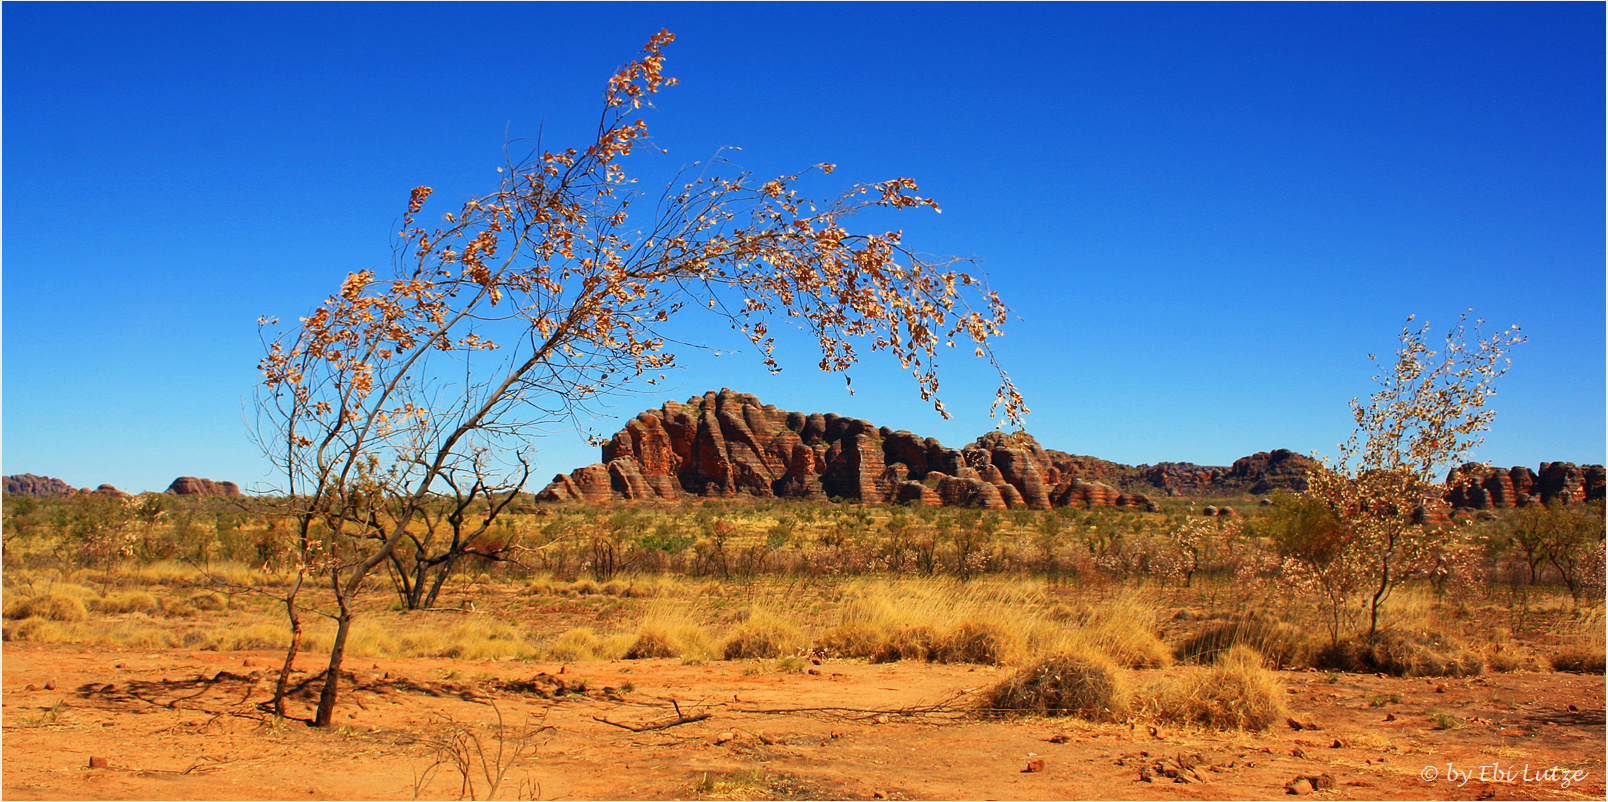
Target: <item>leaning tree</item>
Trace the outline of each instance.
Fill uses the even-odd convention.
[[[596,136],[584,149],[536,150],[523,159],[506,157],[498,187],[427,224],[421,221],[431,188],[414,188],[396,243],[392,276],[354,271],[322,305],[284,332],[265,318],[258,437],[282,476],[296,535],[297,570],[285,602],[293,633],[275,703],[282,714],[286,679],[300,643],[299,590],[314,580],[333,592],[336,630],[314,724],[328,727],[337,700],[343,656],[365,578],[391,561],[434,508],[452,508],[470,487],[484,500],[478,529],[523,482],[524,450],[534,427],[588,417],[591,403],[636,381],[656,382],[675,361],[667,324],[681,312],[700,309],[721,317],[749,339],[768,368],[777,369],[772,323],[792,323],[818,342],[821,370],[844,371],[860,358],[855,343],[889,353],[914,376],[920,395],[947,418],[937,394],[936,354],[962,340],[1000,374],[994,410],[1016,426],[1027,409],[989,347],[1008,311],[982,281],[955,268],[958,260],[931,261],[906,248],[898,231],[855,233],[845,227],[846,219],[866,209],[939,209],[908,177],[854,186],[835,198],[812,201],[794,188],[803,173],[761,181],[744,172],[720,178],[714,164],[693,165],[658,195],[644,195],[625,171],[624,160],[647,142],[647,124],[635,116],[653,94],[677,82],[664,74],[662,50],[674,37],[663,30],[608,80]],[[803,172],[831,173],[826,163]]]

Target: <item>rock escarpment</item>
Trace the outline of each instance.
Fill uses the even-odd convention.
[[[5,494],[42,496],[51,495],[71,495],[77,492],[77,489],[58,479],[30,474],[22,474],[4,477],[4,490]]]
[[[760,402],[756,396],[724,390],[641,412],[603,447],[601,462],[556,477],[537,497],[547,501],[753,496],[814,499],[843,498],[869,503],[898,503],[995,509],[1110,506],[1153,507],[1148,494],[1221,494],[1304,486],[1307,458],[1283,450],[1248,456],[1231,467],[1204,467],[1181,463],[1137,467],[1045,449],[1031,435],[991,432],[960,448],[947,447],[935,439],[834,414],[791,412]]]
[[[169,494],[185,496],[191,495],[202,496],[241,496],[241,491],[236,483],[225,481],[219,483],[209,479],[185,476],[176,478],[170,485],[165,492]]]

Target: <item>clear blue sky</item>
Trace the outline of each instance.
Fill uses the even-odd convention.
[[[1444,328],[1465,308],[1529,335],[1495,400],[1499,417],[1479,457],[1502,465],[1605,461],[1604,6],[1596,4],[1049,5],[74,4],[10,2],[3,5],[3,472],[52,475],[75,485],[158,491],[180,474],[255,484],[267,467],[246,436],[262,314],[295,319],[336,288],[347,271],[388,265],[388,241],[413,185],[432,185],[446,201],[491,189],[505,139],[544,135],[549,146],[581,142],[596,120],[603,81],[661,27],[677,33],[666,67],[683,84],[660,95],[649,123],[669,154],[633,168],[649,177],[735,144],[739,163],[764,175],[835,161],[841,185],[910,175],[945,211],[901,217],[908,243],[926,252],[975,256],[1016,315],[998,352],[1034,409],[1027,426],[1046,446],[1136,464],[1172,460],[1218,465],[1272,447],[1330,454],[1350,429],[1346,400],[1370,392],[1368,353],[1388,353],[1408,313]],[[855,397],[791,343],[787,371],[772,378],[751,355],[688,354],[673,392],[619,402],[619,416],[726,385],[793,410],[842,412],[962,444],[988,429],[992,384],[983,365],[959,356],[942,363],[951,422],[941,422],[894,364],[873,358],[855,372]],[[597,459],[579,437],[559,434],[540,441],[540,480]],[[737,348],[723,327],[711,326],[709,343]]]

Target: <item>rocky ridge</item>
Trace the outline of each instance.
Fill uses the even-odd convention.
[[[4,476],[4,493],[11,495],[47,496],[52,495],[73,495],[78,490],[60,479],[26,474]]]
[[[120,490],[109,484],[102,484],[93,489],[88,488],[78,489],[58,479],[30,474],[4,476],[4,492],[9,495],[43,496],[84,494],[126,499],[130,494]],[[165,492],[176,495],[223,496],[238,496],[243,495],[236,483],[225,481],[220,482],[196,477],[178,477]]]
[[[722,390],[641,412],[602,448],[602,461],[556,477],[536,498],[547,501],[753,496],[815,499],[844,498],[869,503],[917,503],[929,506],[1043,509],[1067,505],[1154,507],[1148,494],[1177,495],[1228,494],[1303,487],[1309,459],[1285,450],[1250,455],[1225,468],[1178,463],[1136,467],[1044,448],[1031,435],[990,432],[961,448],[946,447],[937,440],[834,414],[792,412],[762,403],[754,395]]]

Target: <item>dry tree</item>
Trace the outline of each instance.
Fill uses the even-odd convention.
[[[862,210],[938,209],[907,177],[853,186],[836,198],[812,201],[795,188],[804,173],[760,181],[746,172],[720,178],[720,162],[692,166],[655,199],[637,190],[623,162],[648,141],[648,124],[635,116],[657,92],[676,83],[662,71],[669,32],[660,32],[608,81],[596,137],[582,149],[535,150],[526,158],[505,157],[498,187],[427,224],[421,221],[431,188],[414,188],[395,246],[393,274],[354,271],[322,305],[283,332],[265,318],[257,439],[278,469],[294,529],[295,572],[284,601],[293,632],[285,672],[299,647],[299,594],[307,580],[317,581],[333,592],[336,632],[315,723],[327,727],[336,703],[342,659],[355,612],[353,603],[370,571],[387,564],[446,487],[481,487],[494,519],[498,501],[522,488],[521,456],[541,427],[585,420],[597,400],[637,382],[656,383],[676,361],[667,324],[685,310],[709,310],[747,336],[767,366],[775,370],[773,323],[795,324],[818,343],[821,370],[843,372],[859,360],[856,341],[889,353],[914,377],[921,397],[947,416],[938,397],[937,349],[963,343],[1000,372],[995,409],[1016,426],[1027,409],[989,347],[1008,314],[997,295],[951,260],[931,261],[906,248],[899,231],[854,233],[844,226]],[[829,174],[831,164],[804,171]]]

